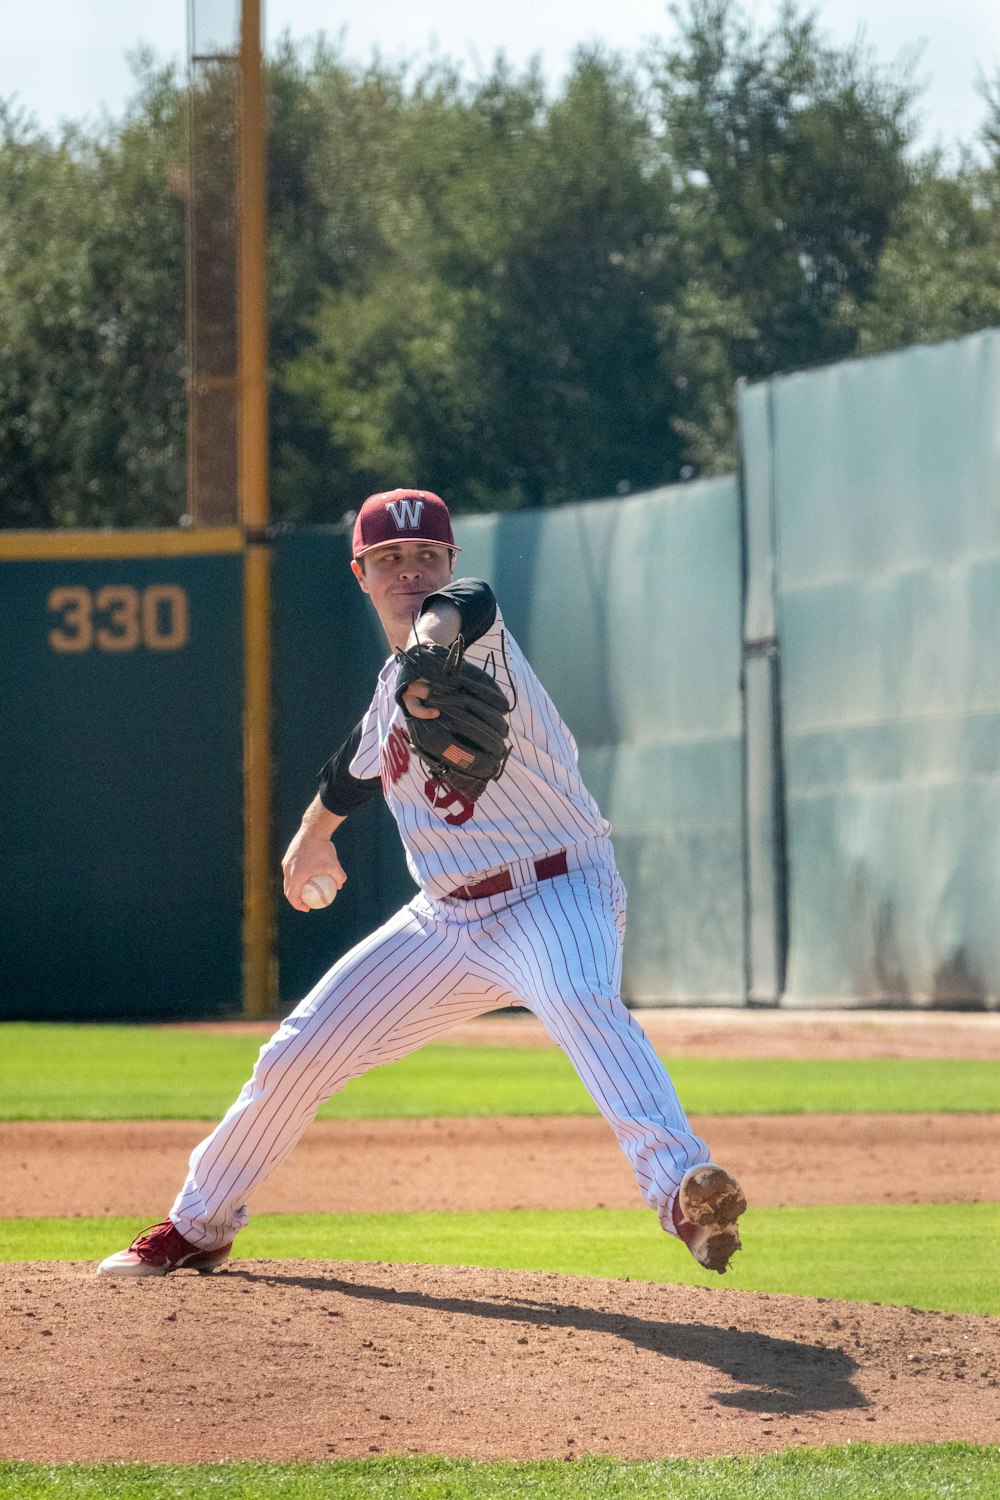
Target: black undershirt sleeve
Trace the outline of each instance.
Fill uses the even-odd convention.
[[[495,621],[497,609],[496,599],[490,586],[483,580],[468,578],[456,580],[426,598],[421,607],[421,614],[436,602],[447,602],[458,608],[461,618],[461,633],[467,647],[471,645],[488,631]]]
[[[319,772],[319,796],[324,807],[336,816],[345,817],[381,790],[381,778],[377,777],[360,779],[351,775],[348,767],[360,744],[362,725],[359,721],[345,741]]]

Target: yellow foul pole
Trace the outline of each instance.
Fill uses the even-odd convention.
[[[240,408],[239,434],[240,516],[244,538],[245,591],[244,884],[244,1012],[253,1018],[271,1015],[277,1001],[272,888],[271,807],[271,597],[268,482],[267,367],[266,186],[265,114],[260,0],[241,0],[239,172],[238,176]]]

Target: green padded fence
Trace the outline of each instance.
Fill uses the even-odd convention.
[[[743,991],[743,937],[738,498],[735,480],[723,479],[557,510],[460,519],[458,575],[483,576],[494,586],[506,619],[578,739],[585,778],[614,825],[614,839],[630,899],[625,985],[630,1001],[741,999]],[[313,531],[277,538],[275,565],[275,663],[280,843],[287,841],[315,787],[315,771],[364,710],[386,648],[374,613],[349,574],[346,535]],[[279,917],[281,989],[286,998],[305,991],[335,956],[413,893],[394,831],[383,809],[367,806],[347,821],[338,840],[349,882],[329,912],[305,916],[285,907]]]
[[[486,577],[494,585],[507,621],[577,739],[584,778],[613,825],[616,852],[630,899],[624,989],[630,1003],[743,1000],[742,749],[739,682],[739,499],[736,481],[728,477],[653,491],[627,499],[568,506],[557,510],[466,519],[459,528],[462,570]]]
[[[868,1003],[994,1006],[1000,996],[1000,480],[1000,333],[991,333],[772,381],[741,393],[743,468],[749,547],[747,637],[766,636],[768,597],[780,646],[780,777],[761,767],[757,778],[779,799],[784,781],[785,844],[774,860],[788,859],[787,999],[791,1003]],[[774,875],[761,858],[751,870],[752,906],[758,911],[770,903]]]

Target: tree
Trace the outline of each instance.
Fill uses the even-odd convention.
[[[174,523],[184,510],[185,462],[183,205],[177,175],[183,163],[181,97],[170,73],[147,70],[139,96],[122,123],[107,127],[93,140],[72,129],[54,143],[9,111],[0,112],[0,336],[6,355],[0,367],[0,523],[10,526]]]
[[[654,47],[647,61],[659,94],[664,148],[677,176],[675,243],[687,271],[679,299],[663,310],[664,368],[683,398],[676,426],[685,439],[691,464],[706,472],[734,467],[732,391],[737,376],[753,379],[851,355],[857,347],[857,330],[844,308],[861,309],[872,294],[882,248],[910,191],[913,87],[905,76],[879,68],[859,45],[840,51],[823,39],[813,15],[801,16],[787,3],[773,27],[760,33],[732,0],[692,0],[687,11],[674,11],[680,33],[674,44]]]
[[[869,300],[855,312],[859,353],[878,353],[908,345],[957,337],[1000,324],[1000,74],[982,89],[988,110],[980,132],[983,157],[963,152],[956,167],[948,167],[938,152],[920,161],[914,188],[899,212],[883,252]]]
[[[329,46],[280,45],[268,68],[271,497],[277,520],[333,521],[378,486],[413,482],[441,487],[458,509],[508,508],[600,496],[735,467],[734,383],[922,339],[948,337],[999,321],[1000,80],[987,92],[986,162],[912,158],[912,87],[904,71],[880,68],[859,45],[838,51],[790,4],[761,32],[734,0],[688,0],[673,41],[654,45],[640,64],[596,49],[580,50],[566,81],[553,95],[535,67],[517,73],[502,60],[471,85],[453,65],[351,65]],[[140,58],[137,94],[122,121],[50,139],[8,110],[0,118],[0,525],[172,524],[186,511],[185,273],[186,97],[180,80]]]
[[[325,296],[315,343],[284,374],[288,385],[345,446],[358,478],[428,476],[462,504],[479,508],[548,503],[659,481],[677,471],[677,446],[658,372],[659,342],[655,309],[673,274],[658,248],[665,226],[661,169],[640,90],[619,60],[584,51],[559,99],[549,103],[536,71],[517,77],[500,61],[489,78],[470,91],[449,67],[428,70],[396,104],[394,135],[400,154],[385,205],[388,254],[368,283]]]
[[[272,508],[278,518],[295,521],[329,520],[358,503],[374,474],[359,474],[341,410],[331,407],[330,393],[317,391],[308,371],[321,311],[331,300],[349,303],[384,274],[395,258],[391,204],[405,175],[398,132],[405,99],[404,71],[374,64],[363,68],[345,62],[322,40],[312,47],[298,47],[282,42],[268,67],[269,331],[272,374],[270,414]]]

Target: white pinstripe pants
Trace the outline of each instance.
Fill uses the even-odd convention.
[[[248,1221],[248,1198],[293,1148],[322,1102],[368,1069],[408,1054],[459,1022],[504,1005],[524,1003],[567,1055],[631,1164],[642,1195],[671,1234],[670,1206],[685,1171],[711,1158],[706,1143],[692,1133],[672,1083],[640,1025],[619,998],[625,894],[612,860],[601,859],[556,878],[477,901],[439,901],[421,894],[344,957],[321,980],[262,1049],[251,1078],[218,1127],[193,1152],[186,1181],[169,1214],[183,1236],[207,1250],[227,1243]]]

